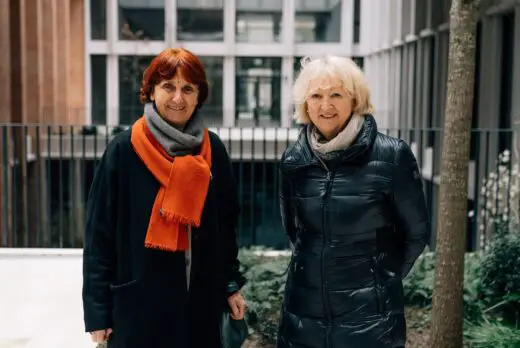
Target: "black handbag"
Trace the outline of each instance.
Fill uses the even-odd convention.
[[[230,313],[227,309],[222,312],[220,323],[220,333],[222,345],[222,348],[241,348],[244,342],[248,335],[248,327],[246,323],[245,319],[235,320],[230,316]]]

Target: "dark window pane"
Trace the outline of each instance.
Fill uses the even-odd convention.
[[[209,86],[209,91],[207,99],[201,110],[206,124],[208,126],[218,126],[222,125],[223,113],[223,57],[200,57],[206,71],[206,75]]]
[[[144,70],[148,67],[154,56],[119,56],[119,123],[122,125],[130,125],[142,115],[143,111],[143,106],[139,99],[139,93],[141,86],[142,78]]]
[[[91,38],[93,40],[106,40],[106,0],[90,0],[90,16]]]
[[[415,35],[419,35],[422,30],[426,29],[427,21],[427,13],[428,1],[430,0],[417,0],[416,5],[415,26]]]
[[[280,104],[281,86],[281,58],[247,57],[237,58],[236,69],[236,118],[238,126],[274,126],[280,124],[281,102]]]
[[[119,5],[118,9],[119,15],[119,40],[164,40],[165,36],[165,19],[164,0],[119,0]]]
[[[282,2],[275,0],[265,1],[237,0],[236,27],[236,42],[264,42],[280,42],[282,33]]]
[[[91,55],[91,97],[92,101],[91,114],[91,120],[92,124],[102,125],[106,124],[107,108],[107,59],[106,55]]]
[[[177,5],[177,39],[181,41],[223,41],[224,35],[223,12],[223,0],[204,1],[198,0],[178,0]]]
[[[294,80],[296,80],[301,69],[301,60],[305,57],[299,56],[293,58],[293,68]]]
[[[360,27],[361,7],[360,0],[354,0],[354,27],[353,42],[355,43],[359,43],[360,41]]]
[[[363,70],[364,68],[364,58],[362,57],[352,57],[352,59],[356,64],[359,68]]]
[[[340,42],[341,32],[341,0],[315,0],[311,1],[299,0],[295,0],[296,9],[295,18],[295,42]]]

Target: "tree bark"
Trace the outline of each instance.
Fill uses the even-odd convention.
[[[476,39],[476,28],[478,16],[478,0],[453,0],[450,12],[450,39],[448,65],[447,100],[445,111],[445,119],[441,168],[440,196],[438,222],[436,253],[435,285],[433,294],[432,333],[430,344],[431,348],[461,348],[463,341],[463,288],[464,262],[467,216],[468,169],[473,99],[474,93]]]

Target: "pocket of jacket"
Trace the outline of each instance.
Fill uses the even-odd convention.
[[[137,279],[135,279],[124,283],[118,284],[110,284],[110,288],[113,293],[116,293],[126,288],[130,287],[136,283],[137,283]]]
[[[112,311],[114,326],[114,332],[118,331],[118,335],[122,340],[124,336],[131,335],[138,326],[135,321],[139,319],[139,302],[136,290],[137,280],[134,280],[121,284],[109,285],[112,293],[113,305]]]

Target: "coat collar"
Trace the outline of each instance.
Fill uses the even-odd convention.
[[[305,127],[303,127],[299,134],[297,141],[289,148],[288,148],[284,157],[282,160],[282,165],[288,169],[293,170],[315,165],[322,165],[318,158],[314,154],[307,138],[307,133]],[[354,162],[359,159],[370,150],[376,138],[378,131],[376,121],[372,115],[367,114],[362,128],[353,144],[347,148],[341,156],[340,160],[342,163],[349,162]]]

